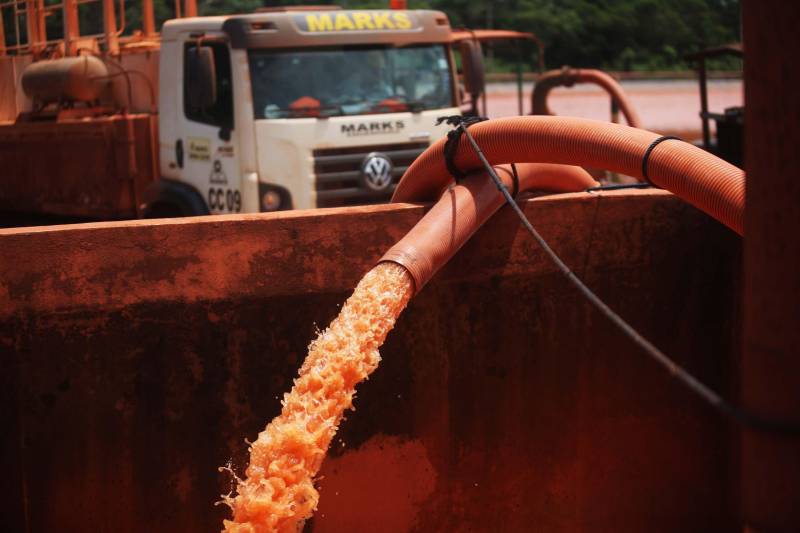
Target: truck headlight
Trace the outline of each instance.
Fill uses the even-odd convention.
[[[280,209],[281,204],[281,200],[280,195],[276,192],[271,190],[264,193],[261,199],[261,207],[262,211],[275,211]]]
[[[269,212],[292,209],[291,197],[287,191],[281,187],[262,183],[259,184],[260,212]]]

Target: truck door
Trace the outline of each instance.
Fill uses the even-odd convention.
[[[205,199],[211,213],[234,213],[242,211],[242,195],[237,140],[234,121],[234,92],[230,49],[226,40],[222,37],[210,36],[206,34],[201,37],[188,36],[183,45],[183,70],[182,113],[178,113],[176,151],[182,181],[192,184]],[[198,79],[213,79],[214,83],[205,85],[198,98]]]

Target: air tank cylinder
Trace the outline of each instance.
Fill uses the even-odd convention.
[[[30,98],[40,103],[63,102],[90,102],[98,99],[103,91],[109,85],[109,73],[105,64],[101,59],[91,56],[79,56],[39,61],[31,64],[24,69],[21,79],[23,91]]]

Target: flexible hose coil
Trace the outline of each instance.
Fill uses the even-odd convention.
[[[659,134],[631,127],[586,119],[566,117],[527,116],[490,120],[472,125],[469,130],[492,165],[525,162],[552,163],[605,169],[642,179],[642,159],[650,144],[659,138]],[[742,170],[691,144],[672,140],[661,143],[651,154],[648,161],[648,174],[652,183],[673,193],[713,217],[741,235],[743,231],[743,216],[745,192],[745,178]],[[392,198],[394,202],[435,200],[451,180],[445,166],[444,153],[445,139],[440,139],[420,155],[406,171]],[[479,159],[463,136],[456,151],[455,164],[464,171],[481,169]]]
[[[468,129],[490,163],[494,165],[516,163],[520,171],[520,190],[543,189],[566,192],[584,190],[595,183],[586,171],[574,165],[605,169],[641,178],[643,158],[651,144],[662,136],[655,133],[620,125],[577,118],[529,116],[492,120],[475,124]],[[468,239],[503,203],[503,197],[483,172],[478,156],[463,135],[455,152],[454,164],[471,176],[442,194],[453,182],[445,164],[444,139],[436,142],[415,160],[405,173],[393,196],[393,202],[429,201],[440,199],[415,227],[382,257],[382,261],[398,262],[410,272],[419,291]],[[701,149],[680,141],[663,141],[651,151],[647,163],[648,176],[652,183],[670,191],[741,234],[743,229],[744,175],[742,170]],[[510,170],[501,167],[500,177],[510,189],[512,184]]]

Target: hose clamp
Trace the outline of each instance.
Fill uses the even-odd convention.
[[[447,133],[447,140],[444,147],[445,163],[448,171],[453,177],[457,184],[467,175],[457,167],[454,161],[460,140],[466,128],[476,123],[488,120],[486,117],[470,116],[472,117],[465,117],[461,115],[446,116],[438,117],[436,123],[437,126],[443,123],[456,127]]]
[[[655,188],[661,188],[650,180],[648,173],[648,164],[649,158],[656,146],[667,140],[675,140],[682,141],[681,138],[674,136],[661,136],[653,141],[645,151],[642,162],[642,176],[646,183]]]

